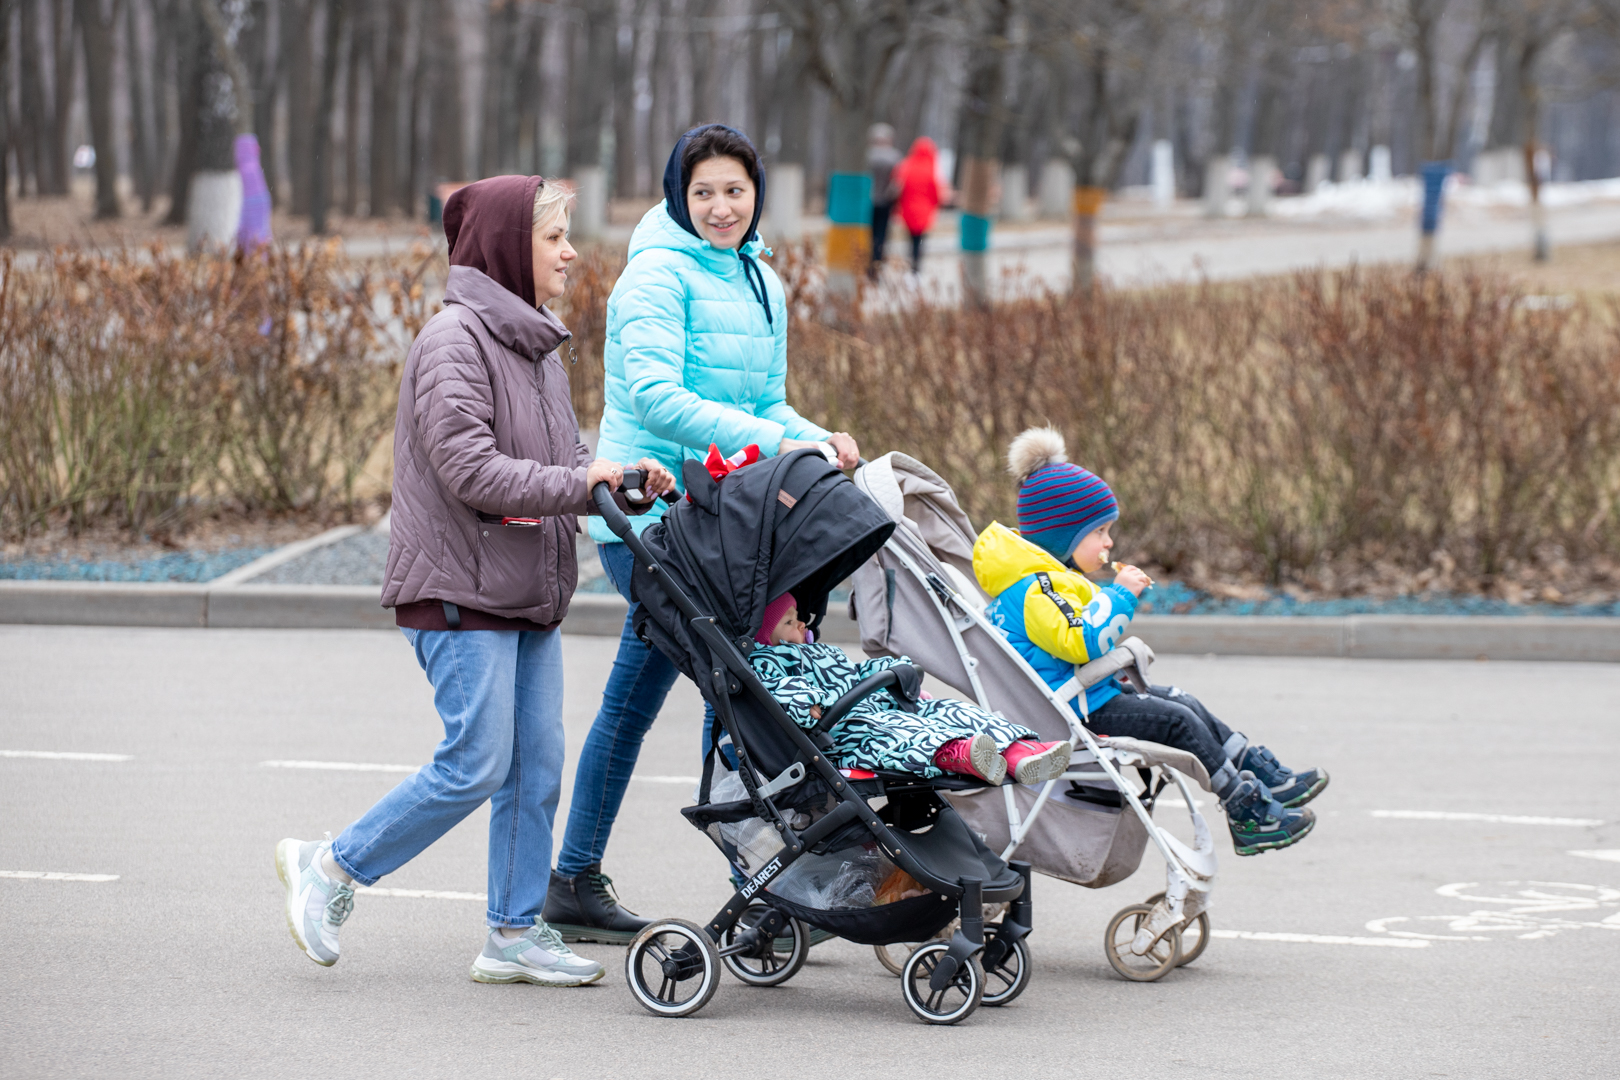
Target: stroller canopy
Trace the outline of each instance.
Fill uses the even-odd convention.
[[[770,600],[792,590],[802,618],[814,627],[825,613],[829,591],[881,548],[895,528],[895,521],[816,450],[801,450],[746,466],[715,481],[695,459],[684,463],[683,479],[690,498],[676,504],[641,537],[665,574],[705,613],[714,615],[727,634],[740,643],[752,640]],[[692,648],[680,612],[640,564],[634,574],[633,592],[644,608],[636,628],[645,638],[644,622],[650,618],[687,653]],[[691,677],[691,662],[663,649]]]

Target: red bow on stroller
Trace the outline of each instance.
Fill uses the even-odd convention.
[[[760,459],[760,451],[757,444],[751,444],[731,457],[724,457],[716,444],[711,443],[708,454],[704,462],[706,470],[716,482],[735,470],[754,463]],[[686,500],[692,501],[689,493]]]

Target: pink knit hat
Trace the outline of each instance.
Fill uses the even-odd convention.
[[[768,646],[772,644],[770,636],[777,624],[788,609],[797,607],[797,602],[792,593],[784,593],[768,603],[764,613],[761,628],[756,632],[755,640],[758,644]]]

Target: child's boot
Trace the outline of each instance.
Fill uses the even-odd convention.
[[[935,765],[946,772],[973,777],[994,785],[1001,784],[1007,772],[1007,761],[997,752],[994,740],[987,734],[981,733],[970,738],[959,738],[947,742],[935,752],[933,760]]]
[[[1057,742],[1037,742],[1025,739],[1014,742],[1003,754],[1007,770],[1018,784],[1029,785],[1043,783],[1061,776],[1066,770],[1072,754],[1072,743],[1066,740]]]
[[[1328,786],[1329,778],[1325,770],[1311,769],[1296,772],[1281,764],[1273,753],[1265,747],[1249,743],[1235,763],[1237,769],[1250,771],[1269,788],[1274,799],[1289,809],[1301,807],[1316,797]]]
[[[1243,771],[1218,794],[1226,814],[1236,855],[1246,856],[1289,846],[1304,838],[1315,825],[1314,813],[1308,809],[1288,809],[1271,796],[1268,788],[1251,773]]]

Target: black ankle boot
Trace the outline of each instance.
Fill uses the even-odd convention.
[[[619,945],[628,944],[651,920],[642,918],[619,905],[610,878],[601,873],[598,862],[573,878],[564,877],[552,869],[543,915],[544,921],[559,932],[565,942],[588,942]]]

